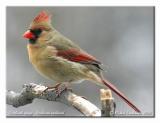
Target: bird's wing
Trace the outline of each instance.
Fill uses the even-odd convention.
[[[96,58],[90,55],[84,51],[79,49],[73,48],[71,48],[67,50],[58,50],[57,56],[59,56],[71,61],[76,62],[87,64],[101,64]]]
[[[86,52],[82,50],[79,46],[75,44],[67,38],[63,36],[58,32],[56,31],[54,35],[54,37],[55,37],[57,38],[53,38],[49,43],[49,46],[52,46],[56,48],[57,52],[57,54],[56,55],[63,58],[73,62],[76,62],[84,64],[92,64],[98,67],[99,67],[98,65],[102,64],[94,57],[90,55]]]

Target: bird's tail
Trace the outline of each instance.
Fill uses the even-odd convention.
[[[102,79],[103,84],[105,85],[118,95],[120,98],[121,96],[121,100],[122,99],[132,108],[137,112],[140,113],[142,112],[130,101],[129,102],[129,98],[128,100],[126,96],[125,97],[123,93],[118,90],[115,86],[108,81],[104,79]]]

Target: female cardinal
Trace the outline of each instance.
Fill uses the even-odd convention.
[[[77,45],[73,43],[73,42],[62,35],[52,27],[51,22],[51,17],[47,12],[43,11],[36,16],[32,22],[29,27],[29,31],[25,32],[23,36],[28,39],[29,39],[29,43],[27,47],[29,56],[29,59],[32,64],[39,73],[49,79],[54,80],[58,83],[61,83],[66,82],[71,83],[83,80],[89,80],[101,86],[106,86],[109,88],[125,101],[128,105],[134,109],[135,111],[140,113],[140,110],[133,104],[113,85],[110,82],[103,78],[101,71],[101,62],[99,61],[94,57],[83,50]]]

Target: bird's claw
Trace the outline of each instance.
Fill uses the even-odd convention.
[[[56,98],[60,97],[60,96],[64,91],[68,90],[72,92],[72,89],[67,87],[69,86],[65,85],[67,84],[62,83],[57,83],[59,84],[54,85],[56,86],[48,87],[41,93],[42,95],[48,91],[51,90],[55,92]]]
[[[60,84],[55,88],[56,98],[60,97],[60,96],[63,92],[67,90],[72,91],[72,89],[67,87],[69,86],[65,85],[67,84],[62,83]]]

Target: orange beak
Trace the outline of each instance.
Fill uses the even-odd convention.
[[[27,31],[23,34],[24,39],[25,38],[30,39],[35,39],[35,35],[29,30]]]

